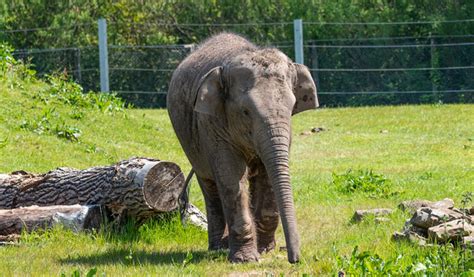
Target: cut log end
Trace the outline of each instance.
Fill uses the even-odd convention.
[[[184,176],[179,166],[171,162],[160,161],[150,168],[147,174],[145,175],[143,183],[143,192],[145,200],[150,207],[160,212],[168,212],[178,208],[178,200],[179,196],[182,191],[184,182]]]

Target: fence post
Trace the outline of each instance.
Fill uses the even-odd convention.
[[[103,17],[98,20],[98,26],[99,46],[99,50],[100,72],[100,86],[101,92],[109,92],[109,73],[108,60],[107,37],[107,28],[106,21]]]
[[[302,19],[295,19],[294,22],[294,38],[295,58],[295,62],[300,64],[304,64],[303,47],[303,28]]]

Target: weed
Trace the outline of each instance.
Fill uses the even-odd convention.
[[[350,169],[345,173],[339,175],[335,173],[332,173],[332,184],[339,191],[346,194],[350,194],[360,192],[375,198],[388,197],[397,193],[392,191],[392,185],[391,181],[381,174],[377,174],[371,170],[361,170],[353,171]]]
[[[123,111],[126,107],[126,105],[124,101],[116,95],[111,93],[100,93],[92,92],[84,93],[82,87],[78,84],[69,79],[67,75],[62,74],[58,75],[47,75],[47,82],[49,85],[46,90],[42,91],[37,97],[45,103],[49,103],[55,100],[70,106],[91,109],[97,109],[104,113],[111,113]]]
[[[342,256],[337,257],[338,266],[343,269],[345,273],[350,276],[378,276],[407,275],[436,276],[441,272],[447,276],[472,273],[474,269],[473,263],[474,257],[467,257],[468,261],[464,266],[460,258],[460,249],[452,247],[445,247],[435,245],[429,249],[418,251],[413,254],[407,255],[403,253],[396,253],[396,255],[385,259],[375,253],[368,251],[360,252],[357,245],[353,250],[350,257]]]
[[[56,136],[73,142],[77,142],[81,133],[81,131],[76,127],[68,125],[63,121],[59,119],[59,114],[55,112],[55,108],[45,108],[42,113],[40,117],[32,120],[23,120],[21,124],[20,123],[20,128],[31,131],[35,133],[40,135],[46,133],[51,134]],[[56,123],[53,121],[60,121]]]
[[[52,130],[52,131],[57,137],[62,138],[63,138],[70,141],[76,142],[78,141],[81,134],[81,130],[76,127],[68,125],[63,122],[61,124],[57,124]]]

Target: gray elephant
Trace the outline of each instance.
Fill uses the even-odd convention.
[[[208,222],[209,250],[230,247],[229,260],[233,262],[258,261],[260,253],[271,250],[275,247],[275,233],[280,215],[284,231],[289,262],[294,263],[299,260],[299,240],[289,170],[289,150],[291,139],[291,115],[318,107],[316,88],[308,69],[303,65],[293,63],[286,55],[274,48],[259,48],[240,36],[229,33],[222,33],[212,37],[203,43],[180,64],[173,74],[167,98],[168,111],[176,134],[194,170],[205,199]]]

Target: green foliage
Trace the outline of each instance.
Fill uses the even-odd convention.
[[[474,255],[461,255],[461,249],[447,246],[443,246],[433,245],[430,249],[408,254],[398,253],[395,256],[384,259],[377,254],[370,251],[359,252],[358,245],[353,250],[350,257],[340,256],[337,259],[339,268],[342,268],[345,273],[350,276],[400,276],[405,275],[428,276],[436,276],[441,273],[446,276],[471,276],[468,274],[474,274]]]
[[[14,49],[9,44],[4,42],[0,42],[0,78],[7,78],[10,82],[10,87],[22,87],[23,80],[27,82],[33,80],[35,77],[36,72],[32,69],[30,64],[22,61],[18,61],[13,57],[13,53]]]
[[[63,75],[48,75],[47,78],[48,87],[36,96],[48,105],[51,101],[55,101],[78,108],[77,107],[93,109],[97,109],[105,113],[122,112],[126,107],[125,102],[115,94],[111,93],[97,93],[95,92],[83,93],[83,88],[78,84],[69,79],[66,75],[62,74]],[[79,111],[75,110],[76,114]]]
[[[73,142],[77,142],[81,134],[81,130],[75,126],[71,126],[67,124],[60,118],[59,113],[55,112],[55,108],[44,108],[42,114],[37,118],[24,120],[20,125],[21,128],[27,130],[31,131],[39,135],[44,134],[51,134],[56,136]]]
[[[5,43],[0,43],[0,73],[5,74],[8,68],[17,63],[15,59],[14,59],[12,55],[13,49],[12,47]]]
[[[190,44],[199,42],[211,35],[223,30],[240,33],[261,45],[276,44],[285,46],[280,49],[292,58],[294,54],[291,46],[293,39],[292,19],[301,18],[306,22],[366,22],[435,21],[433,24],[382,25],[304,25],[305,44],[389,44],[431,44],[430,36],[449,37],[433,39],[435,44],[466,42],[472,42],[455,36],[471,35],[473,22],[441,24],[436,21],[473,18],[474,1],[461,1],[439,0],[434,6],[430,0],[414,1],[368,1],[364,0],[344,1],[323,1],[307,0],[299,1],[269,0],[228,1],[138,1],[128,0],[106,1],[91,1],[83,0],[58,2],[52,5],[39,1],[13,0],[0,3],[0,26],[6,30],[28,29],[42,27],[50,28],[24,32],[0,32],[0,41],[5,40],[18,49],[76,47],[81,49],[63,51],[64,55],[42,53],[34,57],[33,63],[40,65],[43,72],[66,69],[71,70],[80,55],[82,68],[97,68],[97,19],[102,16],[108,20],[109,40],[110,45],[135,45]],[[311,65],[316,62],[323,68],[396,68],[465,66],[467,60],[472,60],[472,47],[439,47],[432,51],[429,47],[382,49],[351,49],[321,48],[314,52],[305,47],[306,64]],[[375,72],[318,72],[320,88],[325,91],[397,91],[463,89],[473,89],[472,70],[452,71]],[[363,95],[320,95],[320,104],[327,106],[354,106],[384,104],[474,102],[474,93],[387,94]],[[183,59],[186,51],[147,49],[110,49],[110,67],[162,69],[174,69],[179,61]],[[171,72],[160,72],[158,79],[156,72],[115,71],[110,77],[111,87],[117,90],[166,91]],[[165,98],[151,95],[127,94],[124,98],[140,107],[164,107]],[[98,90],[98,72],[82,72],[81,82],[86,90]],[[358,41],[358,38],[394,37],[397,39]],[[288,22],[289,24],[260,25],[243,23],[265,23],[269,22]],[[204,24],[199,26],[175,25],[180,24]],[[399,39],[402,37],[414,37],[414,39]],[[222,24],[210,27],[205,24]]]
[[[377,174],[371,170],[358,170],[354,171],[350,169],[344,173],[339,175],[335,173],[332,174],[332,185],[339,191],[346,194],[359,193],[363,193],[371,197],[388,197],[392,195],[396,194],[392,189],[392,185],[391,181],[381,174]]]
[[[115,94],[108,94],[92,92],[84,93],[82,87],[73,81],[64,74],[48,75],[43,89],[36,93],[29,91],[24,92],[33,99],[40,101],[33,110],[33,114],[29,115],[23,115],[19,125],[21,129],[27,130],[39,135],[46,134],[53,135],[72,142],[78,142],[82,132],[78,127],[68,122],[68,118],[78,121],[82,120],[88,111],[93,110],[97,110],[105,114],[111,115],[119,112],[123,113],[127,107],[124,101]],[[42,81],[36,79],[34,71],[30,69],[31,65],[16,61],[12,56],[12,48],[4,44],[0,44],[0,69],[5,72],[0,78],[7,82],[10,89],[18,88],[24,90],[24,85]],[[6,146],[6,138],[0,141],[0,147]]]

